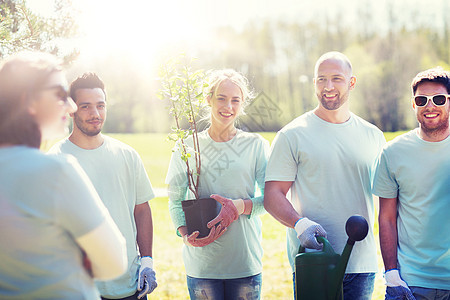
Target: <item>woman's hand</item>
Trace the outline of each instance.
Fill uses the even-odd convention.
[[[233,200],[223,197],[219,195],[211,195],[210,197],[214,199],[218,202],[222,204],[222,208],[217,217],[210,221],[207,226],[210,228],[214,226],[218,223],[221,222],[219,223],[223,226],[222,227],[226,228],[234,221],[238,219],[240,213],[239,212],[236,206],[233,202]],[[242,213],[244,209],[241,209]]]
[[[186,245],[194,247],[202,247],[210,244],[216,240],[222,235],[226,232],[227,228],[222,228],[224,227],[220,224],[217,226],[212,227],[208,236],[203,238],[197,238],[199,234],[199,231],[194,231],[191,235],[185,234],[183,237],[183,241]]]

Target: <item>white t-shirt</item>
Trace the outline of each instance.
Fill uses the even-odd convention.
[[[261,244],[262,239],[260,214],[265,213],[263,202],[263,195],[256,196],[256,184],[263,193],[265,172],[269,147],[269,143],[259,135],[238,130],[234,138],[227,142],[214,142],[206,131],[199,133],[199,141],[201,152],[201,169],[199,193],[201,198],[207,198],[212,194],[216,194],[232,199],[252,199],[253,208],[250,216],[242,215],[228,227],[227,232],[214,242],[204,247],[197,247],[183,246],[183,258],[187,275],[197,278],[222,279],[242,278],[262,273],[262,258],[263,250]],[[172,156],[166,180],[171,190],[178,189],[183,192],[169,193],[169,206],[171,217],[176,229],[186,225],[181,201],[194,198],[191,192],[186,193],[187,186],[186,163],[180,159],[180,153],[176,151]],[[195,161],[191,157],[189,165],[194,166]],[[192,146],[192,139],[188,139],[187,144]]]
[[[137,233],[134,215],[134,209],[136,205],[144,203],[155,197],[152,187],[138,153],[131,147],[111,137],[104,136],[104,143],[99,147],[92,150],[83,149],[70,142],[67,138],[57,143],[50,149],[49,153],[67,153],[75,156],[82,167],[87,174],[125,239],[127,247],[128,267],[127,272],[116,279],[108,281],[97,281],[97,286],[102,296],[108,298],[124,297],[134,294],[137,289],[137,275],[140,264],[140,255],[137,247],[136,238]]]
[[[374,181],[374,194],[384,198],[398,198],[398,215],[397,219],[398,241],[398,259],[401,275],[408,285],[429,288],[450,290],[450,235],[448,231],[450,227],[450,137],[440,142],[428,142],[421,139],[415,129],[398,137],[386,145],[381,155]]]
[[[358,273],[377,272],[377,265],[376,246],[373,232],[374,216],[374,210],[371,186],[377,158],[385,141],[383,134],[378,128],[353,114],[347,122],[339,124],[330,123],[323,120],[317,116],[311,111],[297,118],[279,131],[272,145],[272,150],[266,172],[266,181],[292,181],[290,202],[299,214],[320,224],[327,232],[327,237],[336,252],[340,254],[345,246],[347,239],[345,224],[348,218],[355,214],[361,215],[369,222],[369,234],[364,240],[355,244],[345,273]],[[294,230],[288,227],[288,255],[292,268],[294,268],[294,260],[299,248],[299,241]]]
[[[57,156],[44,154],[37,149],[21,146],[0,148],[0,295],[0,299],[99,299],[100,297],[93,280],[83,268],[81,251],[75,240],[98,227],[104,220],[108,213],[86,175],[74,158],[66,155]]]

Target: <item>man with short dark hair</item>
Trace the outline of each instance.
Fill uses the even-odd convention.
[[[374,193],[380,197],[379,227],[381,250],[385,267],[386,299],[414,299],[413,294],[416,299],[450,299],[450,235],[448,231],[450,227],[450,144],[449,113],[450,75],[440,67],[418,73],[412,82],[412,106],[415,112],[419,127],[394,139],[386,145],[381,154],[374,180]]]
[[[72,82],[69,93],[79,109],[71,115],[73,119],[73,130],[69,137],[56,144],[50,151],[54,153],[65,153],[74,155],[89,177],[101,198],[126,240],[128,261],[128,269],[125,274],[111,281],[97,281],[97,286],[103,299],[139,299],[145,297],[157,286],[153,266],[152,253],[153,233],[152,216],[148,201],[154,197],[153,190],[139,155],[133,148],[113,138],[103,135],[101,131],[106,117],[106,95],[103,82],[95,73],[85,73]]]

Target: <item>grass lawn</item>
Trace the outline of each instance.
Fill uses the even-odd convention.
[[[184,267],[181,255],[182,240],[175,233],[168,211],[168,198],[163,195],[150,201],[152,211],[154,227],[154,250],[155,268],[157,276],[158,287],[148,298],[157,300],[174,299],[189,299],[186,286]],[[264,250],[263,263],[263,282],[262,299],[293,299],[292,284],[292,276],[286,253],[286,247],[285,228],[267,213],[262,217],[263,229],[263,246]],[[158,195],[162,194],[166,187],[164,182],[170,158],[173,143],[166,140],[166,134],[110,134],[114,137],[130,145],[138,151],[144,163],[150,179]],[[384,287],[381,272],[383,268],[380,252],[378,246],[378,262],[380,271],[377,275],[373,299],[384,299]],[[263,136],[270,141],[275,137],[275,133],[264,133]],[[387,140],[390,140],[402,132],[385,134]],[[378,235],[378,225],[376,220],[375,227],[375,234]],[[47,148],[51,145],[47,145],[43,148]]]

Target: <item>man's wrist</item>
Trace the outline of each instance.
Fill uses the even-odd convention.
[[[295,227],[298,223],[298,222],[304,218],[305,217],[302,217],[298,219],[294,224],[293,228],[295,229]]]
[[[401,278],[399,270],[395,268],[391,269],[389,269],[384,273],[384,277],[386,282],[385,284],[390,287],[401,286],[408,288],[408,286],[406,282]]]
[[[143,268],[147,267],[153,269],[153,258],[150,256],[145,256],[141,257],[141,268]]]
[[[295,223],[294,228],[298,236],[299,236],[309,227],[313,225],[318,225],[316,222],[312,221],[305,217],[302,217]]]
[[[399,271],[398,270],[398,268],[390,268],[384,271],[386,272],[383,273],[387,274],[385,273],[395,270]]]

